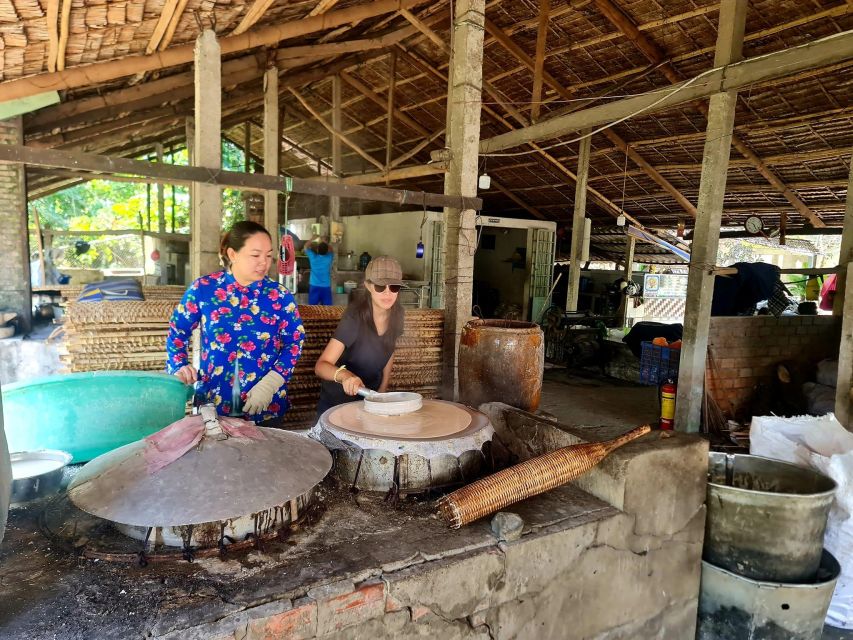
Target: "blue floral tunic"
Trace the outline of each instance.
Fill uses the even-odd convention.
[[[187,349],[193,330],[201,323],[201,361],[197,393],[215,405],[219,414],[225,415],[231,412],[235,360],[239,359],[240,398],[245,401],[247,393],[269,370],[276,370],[286,382],[273,398],[267,410],[249,417],[256,422],[282,416],[289,406],[286,389],[287,383],[300,356],[304,339],[304,331],[293,295],[283,286],[268,277],[244,287],[238,283],[230,272],[222,271],[202,277],[193,282],[172,315],[167,343],[167,371],[173,374],[189,363]]]

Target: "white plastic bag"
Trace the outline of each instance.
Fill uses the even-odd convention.
[[[829,515],[824,543],[825,548],[832,553],[841,565],[841,573],[828,611],[826,623],[836,627],[853,628],[853,516],[853,433],[847,431],[835,418],[832,413],[820,417],[804,416],[789,418],[782,418],[774,416],[753,416],[750,431],[750,454],[784,461],[814,469],[832,478],[838,485],[834,502]]]

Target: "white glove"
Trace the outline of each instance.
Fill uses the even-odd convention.
[[[272,400],[274,395],[280,390],[284,383],[284,378],[277,372],[273,370],[267,373],[252,389],[248,391],[243,408],[244,412],[248,414],[257,414],[267,409]]]

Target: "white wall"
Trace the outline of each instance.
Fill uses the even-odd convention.
[[[344,255],[349,251],[354,251],[356,260],[363,251],[367,251],[371,256],[389,255],[400,261],[406,279],[417,280],[429,280],[428,261],[431,242],[432,226],[428,220],[441,217],[439,213],[429,215],[423,229],[423,241],[425,245],[424,258],[419,259],[415,257],[416,245],[420,237],[423,212],[414,211],[360,216],[347,216],[343,218],[345,230],[339,254]]]

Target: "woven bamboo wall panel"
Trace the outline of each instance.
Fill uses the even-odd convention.
[[[162,371],[165,365],[165,345],[171,313],[179,302],[182,291],[166,291],[154,286],[151,300],[140,301],[68,303],[64,319],[65,337],[60,349],[60,357],[66,371],[121,370]],[[398,344],[391,379],[391,389],[418,392],[428,398],[437,397],[441,380],[444,310],[414,309],[406,312],[405,331]],[[313,425],[321,383],[313,371],[316,361],[333,335],[344,312],[344,307],[313,306],[305,305],[299,307],[306,333],[303,353],[288,386],[292,408],[285,421],[292,427],[306,427]],[[144,294],[148,297],[150,289],[144,288]]]

